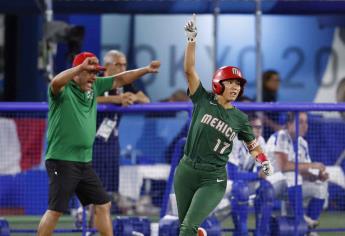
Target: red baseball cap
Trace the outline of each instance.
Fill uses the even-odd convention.
[[[90,52],[84,52],[77,54],[74,58],[73,63],[73,67],[77,66],[83,63],[86,58],[91,57],[96,57],[96,55]],[[102,71],[106,70],[106,68],[97,64],[96,66],[96,70],[98,71]]]

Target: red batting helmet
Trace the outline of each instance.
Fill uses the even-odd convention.
[[[93,53],[89,52],[84,52],[77,54],[74,58],[73,63],[73,67],[77,66],[83,63],[86,58],[91,57],[96,57]],[[96,66],[96,70],[100,71],[100,70],[104,71],[105,69],[106,68],[97,64]]]
[[[221,81],[230,80],[236,80],[240,81],[240,82],[241,89],[238,96],[239,97],[243,94],[244,86],[245,85],[247,81],[243,77],[241,72],[239,68],[231,66],[226,66],[219,68],[215,73],[212,80],[212,88],[214,93],[220,95],[224,92],[224,86]]]

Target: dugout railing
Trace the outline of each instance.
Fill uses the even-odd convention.
[[[192,114],[192,103],[154,103],[144,105],[134,105],[126,108],[109,105],[99,105],[98,125],[103,121],[104,117],[113,118],[115,114],[121,114],[121,121],[119,127],[119,148],[120,182],[119,191],[125,193],[121,200],[125,207],[118,209],[113,209],[113,214],[130,215],[148,215],[153,219],[158,216],[163,216],[168,208],[169,196],[172,186],[173,168],[169,168],[171,163],[175,159],[173,167],[177,164],[175,147],[179,145],[179,140],[186,135],[190,118]],[[17,155],[12,164],[19,166],[19,170],[10,166],[0,175],[0,213],[1,217],[12,219],[13,215],[19,216],[23,219],[35,216],[34,225],[47,207],[47,179],[44,172],[44,160],[46,121],[48,108],[46,103],[0,103],[0,132],[3,139],[0,143],[0,153],[4,156],[0,160],[0,166],[12,165],[7,158]],[[344,142],[345,136],[345,125],[342,112],[345,112],[345,104],[286,103],[237,103],[236,107],[247,112],[258,112],[262,115],[266,112],[284,113],[289,112],[299,113],[304,111],[310,113],[309,143],[312,155],[315,161],[321,161],[330,166],[337,164],[344,172],[345,164],[340,157],[345,148]],[[344,223],[345,217],[345,189],[340,180],[331,183],[329,189],[329,201],[325,211],[328,218],[321,218],[321,225],[314,231],[325,232],[332,232],[345,231]],[[59,228],[58,232],[88,232],[86,221],[82,224],[82,228],[76,230],[73,223],[73,219],[68,219],[66,224]],[[11,230],[12,234],[35,233],[34,226],[15,222]],[[106,152],[111,153],[112,147],[108,149],[103,147],[99,149],[101,155]],[[17,137],[6,138],[16,130]],[[224,226],[224,232],[231,231],[231,227]],[[299,130],[298,121],[295,130]],[[298,154],[298,145],[294,145]],[[156,209],[151,212],[147,209]],[[334,224],[337,219],[340,223]],[[322,220],[328,223],[323,224]]]

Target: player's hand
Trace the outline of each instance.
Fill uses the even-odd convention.
[[[270,162],[270,161],[267,160],[267,161],[262,162],[261,165],[262,168],[261,169],[265,174],[267,176],[271,176],[273,173],[273,167]]]
[[[266,155],[262,152],[260,152],[256,157],[256,161],[258,161],[261,165],[261,169],[267,177],[268,176],[269,176],[273,174],[273,168],[271,164]]]
[[[193,14],[192,17],[192,19],[188,21],[184,28],[185,30],[186,35],[188,43],[189,42],[195,42],[196,40],[197,33],[196,20],[196,14]]]
[[[148,69],[148,73],[157,73],[160,67],[160,61],[156,60],[152,61],[151,62],[147,67]]]

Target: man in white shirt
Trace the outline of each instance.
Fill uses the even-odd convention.
[[[318,162],[312,162],[309,153],[308,142],[303,138],[308,129],[308,117],[306,112],[299,112],[299,119],[298,156],[298,182],[295,186],[295,160],[294,139],[296,138],[295,119],[295,113],[288,113],[288,119],[286,129],[281,130],[271,135],[267,143],[266,150],[269,157],[274,168],[274,174],[267,179],[271,182],[275,190],[276,197],[283,199],[287,192],[290,206],[295,216],[300,220],[305,219],[310,228],[314,228],[318,223],[319,218],[322,211],[325,200],[328,195],[328,187],[327,183],[328,175],[323,164]],[[309,203],[304,216],[303,203],[303,199],[308,199]]]

